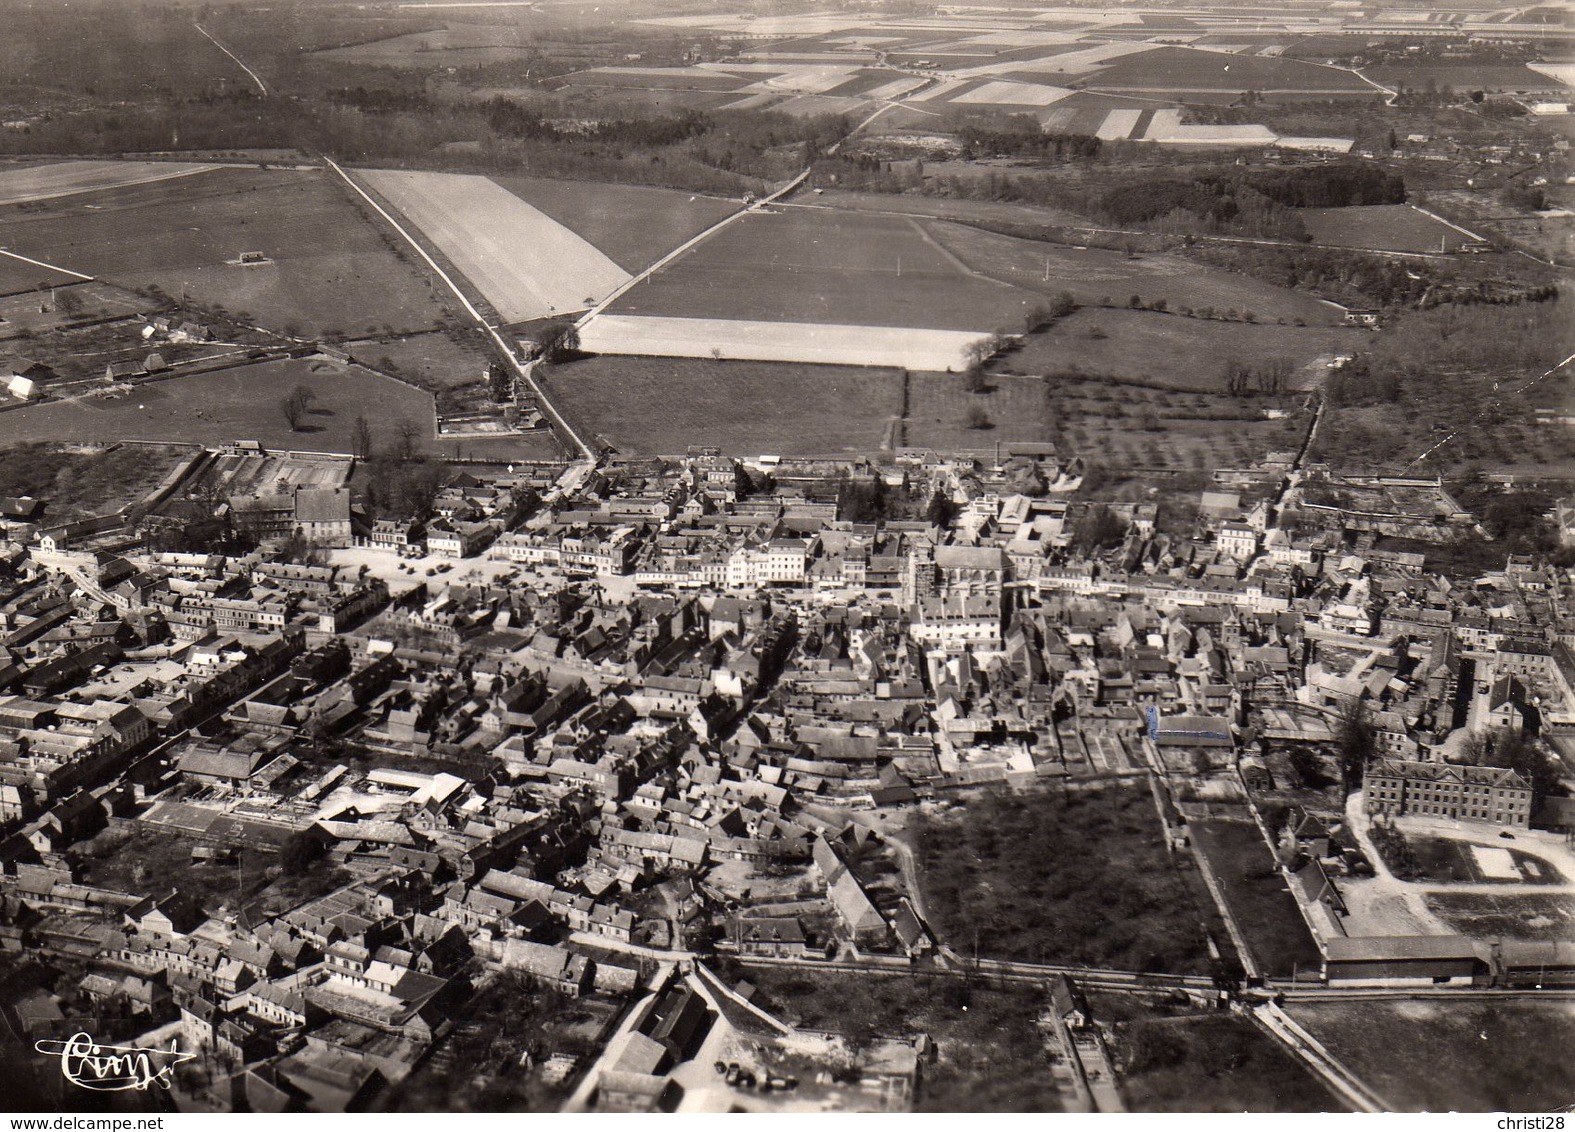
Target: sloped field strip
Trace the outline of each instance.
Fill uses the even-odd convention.
[[[966,367],[969,348],[987,335],[978,332],[847,325],[618,315],[602,314],[589,321],[580,333],[581,349],[589,353],[632,356],[702,358],[902,368],[923,371],[959,370]]]
[[[370,170],[360,173],[372,187],[426,234],[472,283],[507,322],[522,322],[586,309],[628,281],[631,275],[590,243],[497,184],[482,176],[406,171]]]
[[[205,172],[221,167],[216,165],[168,162],[102,161],[72,161],[0,171],[0,205],[49,199],[97,190],[161,181]]]

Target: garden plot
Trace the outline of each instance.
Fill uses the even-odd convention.
[[[522,322],[588,308],[630,280],[630,274],[578,235],[484,176],[402,171],[368,171],[363,174],[369,184],[412,221],[477,288],[507,322]]]
[[[635,316],[602,314],[591,320],[580,332],[581,349],[589,353],[638,356],[705,358],[904,368],[922,371],[959,370],[967,366],[970,348],[989,335],[979,332],[809,323]]]
[[[149,183],[193,175],[219,168],[215,165],[168,162],[103,161],[74,161],[0,171],[0,205],[43,200],[103,189]]]

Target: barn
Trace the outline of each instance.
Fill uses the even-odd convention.
[[[1457,935],[1441,936],[1387,936],[1330,938],[1325,945],[1325,976],[1330,986],[1372,986],[1397,987],[1470,985],[1489,976],[1488,965],[1470,938]]]

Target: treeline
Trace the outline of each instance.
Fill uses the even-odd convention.
[[[1282,245],[1250,247],[1198,244],[1187,250],[1191,257],[1280,287],[1308,291],[1349,306],[1433,308],[1451,304],[1464,306],[1539,303],[1558,297],[1558,286],[1548,282],[1498,277],[1484,265],[1409,261],[1402,264],[1384,256],[1343,249],[1302,247]]]
[[[233,87],[229,93],[62,115],[21,130],[0,132],[0,152],[89,154],[169,149],[172,144],[198,149],[292,148],[327,152],[350,160],[421,164],[442,151],[448,168],[460,161],[480,172],[524,172],[540,176],[595,179],[734,195],[789,178],[849,131],[849,120],[840,115],[799,118],[772,112],[733,111],[617,117],[581,123],[498,97],[483,103],[434,99],[422,92],[359,87],[329,91],[321,100],[262,99]],[[472,141],[462,151],[446,150],[457,137]]]
[[[1096,205],[1100,219],[1124,226],[1156,225],[1170,231],[1184,232],[1200,227],[1204,230],[1193,234],[1234,234],[1305,241],[1311,238],[1293,210],[1311,207],[1324,208],[1403,203],[1407,194],[1402,177],[1377,167],[1344,163],[1283,169],[1209,171],[1189,178],[1152,180],[1120,185],[1106,192]]]
[[[1150,227],[1179,234],[1206,235],[1230,235],[1303,241],[1310,237],[1292,210],[1249,186],[1214,180],[1161,180],[1121,186],[1107,192],[1097,205],[1096,216],[1100,220],[1123,227]]]

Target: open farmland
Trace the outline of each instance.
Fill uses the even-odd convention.
[[[1374,80],[1396,89],[1424,90],[1430,82],[1437,88],[1451,87],[1461,93],[1476,90],[1490,92],[1555,92],[1567,90],[1568,85],[1553,74],[1545,73],[1526,65],[1499,63],[1478,63],[1429,62],[1411,65],[1375,65],[1363,71]]]
[[[922,223],[908,218],[796,208],[747,214],[618,299],[610,309],[613,314],[955,330],[982,332],[1018,325],[1038,296],[972,272],[936,240]]]
[[[0,170],[0,205],[5,205],[50,199],[103,189],[156,182],[201,173],[218,167],[210,165],[170,162],[96,160],[92,161],[75,161]]]
[[[361,172],[361,176],[430,239],[507,322],[521,322],[586,309],[629,280],[629,274],[591,244],[506,189],[482,176],[389,170]]]
[[[1081,305],[1109,305],[1128,302],[1136,293],[1146,305],[1162,298],[1171,310],[1252,311],[1260,322],[1301,319],[1309,325],[1335,325],[1343,321],[1339,309],[1302,292],[1269,286],[1223,270],[1205,267],[1171,255],[1146,253],[1129,256],[1119,251],[1054,244],[1008,236],[958,224],[936,224],[929,228],[937,240],[972,270],[1046,295],[1069,291]]]
[[[1415,1001],[1290,1004],[1286,1011],[1337,1058],[1374,1089],[1395,1111],[1546,1112],[1564,1108],[1575,1093],[1575,1061],[1568,1054],[1575,1037],[1575,1002],[1521,1001],[1469,1002]]]
[[[394,36],[349,46],[324,49],[312,53],[313,59],[347,64],[435,69],[447,67],[480,66],[525,59],[530,54],[534,37],[530,30],[521,26],[457,23],[452,26]]]
[[[678,454],[692,445],[715,445],[730,453],[827,454],[877,451],[884,443],[901,409],[901,379],[894,371],[691,359],[591,358],[549,368],[545,377],[555,404],[585,436],[599,435],[626,454]]]
[[[593,354],[701,358],[906,368],[923,371],[949,371],[967,368],[971,348],[987,336],[964,331],[780,322],[604,315],[592,319],[580,332],[580,349]]]
[[[400,261],[330,175],[317,171],[224,168],[199,176],[78,195],[50,203],[46,208],[0,207],[7,245],[15,251],[130,288],[157,287],[174,296],[185,292],[197,303],[222,307],[270,329],[307,335],[366,332],[372,322],[402,330],[428,329],[445,314],[424,278]],[[251,265],[231,263],[244,251],[262,252],[270,262]]]
[[[740,207],[737,201],[658,188],[512,176],[492,178],[495,182],[556,222],[576,234],[628,272],[638,272]]]
[[[140,385],[119,398],[102,395],[22,407],[0,414],[0,445],[35,440],[106,442],[124,439],[219,444],[238,439],[257,439],[269,448],[353,452],[352,432],[357,415],[367,417],[376,444],[393,445],[396,423],[405,418],[420,424],[419,447],[434,451],[432,396],[361,368],[320,358],[270,362]],[[279,403],[299,383],[316,394],[299,431],[290,431]]]
[[[1230,360],[1256,368],[1272,360],[1285,359],[1295,368],[1289,387],[1303,388],[1315,383],[1327,372],[1325,363],[1338,355],[1350,355],[1364,346],[1371,332],[1356,328],[1311,326],[1305,327],[1225,322],[1158,312],[1085,306],[1041,332],[1026,336],[1021,347],[1004,355],[997,364],[1006,372],[1056,374],[1075,369],[1082,373],[1145,381],[1172,388],[1211,391],[1224,391],[1223,366]]]
[[[20,257],[12,253],[0,251],[0,295],[9,295],[42,288],[81,282],[83,277],[64,270]]]
[[[353,340],[343,344],[355,359],[383,371],[395,373],[427,388],[451,388],[483,380],[490,358],[477,334],[468,331],[448,330],[400,337]]]
[[[1407,204],[1358,206],[1322,209],[1316,208],[1297,209],[1296,216],[1302,221],[1314,243],[1347,248],[1395,252],[1438,253],[1480,243],[1458,228]]]
[[[1337,68],[1276,56],[1250,56],[1169,46],[1124,56],[1082,79],[1080,85],[1096,90],[1145,91],[1183,95],[1216,92],[1236,94],[1249,89],[1263,95],[1286,94],[1347,94],[1380,97],[1380,91],[1351,72]]]

